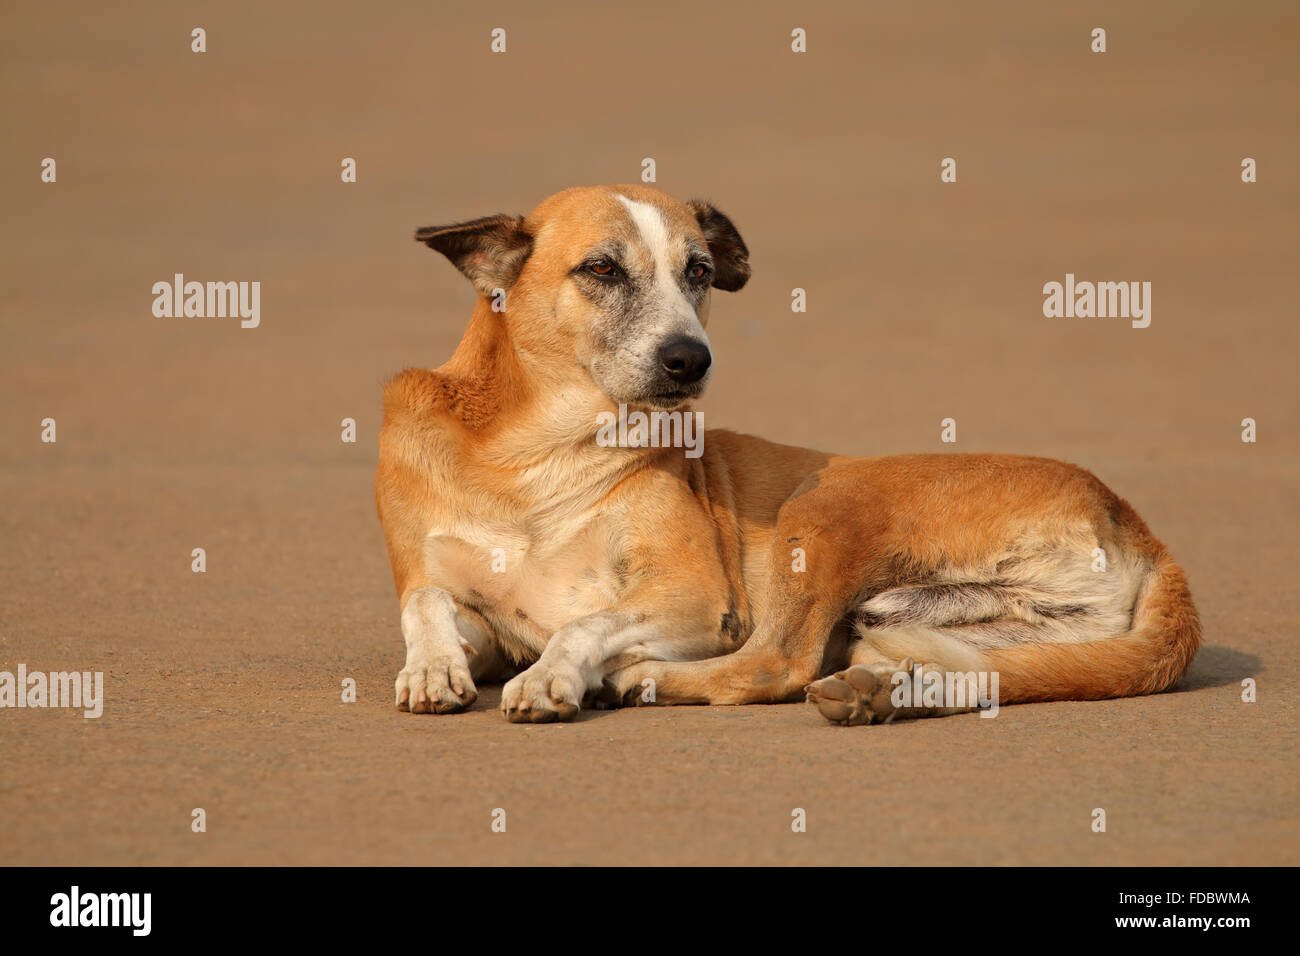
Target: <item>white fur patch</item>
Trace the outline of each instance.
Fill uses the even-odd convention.
[[[990,649],[1028,642],[1079,643],[1124,636],[1132,626],[1132,613],[1139,589],[1149,568],[1142,557],[1116,550],[1104,572],[1093,570],[1092,552],[1099,545],[1090,530],[1080,530],[1059,541],[1025,538],[979,567],[945,569],[931,585],[894,589],[880,593],[859,606],[867,619],[857,627],[860,636],[876,647],[897,650],[900,645],[918,642],[932,648],[953,642],[975,648]]]
[[[673,253],[673,237],[660,210],[648,203],[629,199],[621,195],[617,196],[627,209],[654,263],[656,295],[660,312],[668,319],[668,328],[655,330],[660,336],[673,333],[689,335],[708,345],[708,338],[696,312],[680,289],[675,272]]]
[[[671,238],[665,221],[659,210],[650,204],[619,195],[618,197],[628,210],[630,216],[650,252],[655,265],[656,274],[661,278],[668,270],[671,260]]]

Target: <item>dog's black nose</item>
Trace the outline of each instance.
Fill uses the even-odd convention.
[[[711,365],[711,354],[709,348],[698,340],[686,337],[679,337],[664,344],[659,351],[659,358],[668,376],[675,382],[685,385],[696,383],[702,379]]]

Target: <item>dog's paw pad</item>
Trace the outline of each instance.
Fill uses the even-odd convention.
[[[825,719],[833,723],[848,726],[890,722],[898,712],[891,699],[894,674],[901,671],[911,672],[913,666],[910,659],[898,664],[857,665],[812,683],[805,688],[807,702],[814,704]]]

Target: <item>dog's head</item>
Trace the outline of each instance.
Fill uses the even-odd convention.
[[[706,331],[710,287],[738,291],[749,278],[748,250],[729,218],[699,199],[682,203],[653,188],[633,185],[569,189],[547,199],[526,217],[502,215],[417,231],[416,238],[448,257],[472,282],[481,296],[497,304],[521,361],[543,371],[573,366],[612,402],[670,409],[701,394],[709,378],[712,358]]]

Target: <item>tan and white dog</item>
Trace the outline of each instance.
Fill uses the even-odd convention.
[[[1183,676],[1199,644],[1199,623],[1183,573],[1130,506],[1087,471],[1058,461],[1010,455],[925,454],[863,459],[821,453],[711,429],[697,458],[678,447],[612,447],[597,435],[619,406],[641,411],[686,409],[708,382],[712,355],[706,333],[711,288],[738,291],[749,278],[748,250],[730,219],[704,201],[680,202],[650,187],[572,188],[549,198],[526,217],[498,216],[417,231],[416,238],[450,258],[480,294],[460,347],[441,369],[406,369],[385,387],[376,497],[401,606],[407,660],[396,681],[396,706],[414,713],[455,713],[476,701],[476,682],[509,676],[500,706],[512,722],[570,719],[589,696],[620,702],[741,704],[809,698],[830,721],[849,724],[969,709],[951,703],[890,700],[899,675],[996,673],[1000,703],[1117,697],[1165,691]]]

